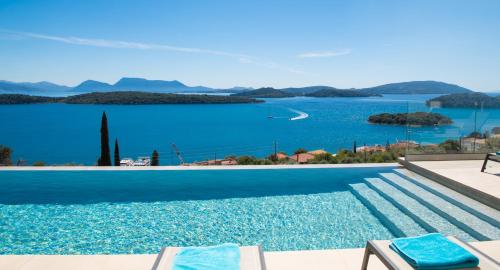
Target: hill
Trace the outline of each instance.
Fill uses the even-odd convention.
[[[214,95],[197,95],[158,93],[131,91],[121,91],[117,92],[96,92],[56,98],[52,97],[35,96],[15,94],[0,94],[0,104],[22,104],[45,103],[89,104],[105,104],[128,105],[153,104],[219,104],[242,103],[258,103],[264,101],[245,97],[218,96]]]
[[[334,89],[323,89],[321,90],[307,94],[304,96],[313,97],[365,97],[376,96],[380,96],[380,95],[358,90],[354,90]]]
[[[236,97],[242,97],[261,98],[279,98],[294,97],[295,95],[288,93],[284,92],[284,91],[272,88],[259,88],[261,89],[252,90],[239,93],[231,94],[231,96]]]
[[[308,87],[304,87],[294,88],[294,87],[279,89],[280,90],[294,95],[301,96],[309,94],[322,90],[329,89],[335,90],[338,89],[333,87],[327,86],[310,86]]]
[[[21,83],[6,81],[0,81],[0,93],[11,93],[34,94],[39,93],[52,94],[56,94],[62,92],[68,91],[72,88],[66,86],[54,84],[49,82],[45,82],[45,81],[33,83],[29,82],[19,82]]]
[[[481,108],[500,108],[500,96],[496,96],[496,97],[481,93],[461,93],[459,94],[454,94],[446,95],[434,98],[427,101],[426,104],[429,106],[435,106],[455,108],[473,108],[477,107]]]
[[[474,91],[457,85],[442,82],[434,81],[412,81],[410,82],[392,83],[373,87],[360,89],[361,90],[366,91],[373,94],[441,94],[464,93],[469,93]]]
[[[195,87],[188,86],[176,80],[172,81],[156,80],[151,80],[140,78],[128,78],[126,77],[121,79],[114,84],[109,84],[92,80],[86,81],[72,89],[73,92],[83,93],[88,92],[101,92],[124,91],[136,91],[149,92],[166,93],[189,92],[214,92],[216,89],[200,86],[193,86]]]
[[[255,89],[242,87],[237,87],[226,89],[219,89],[202,86],[188,86],[178,81],[151,80],[140,78],[129,78],[125,77],[113,84],[92,80],[85,81],[75,87],[71,87],[55,84],[49,82],[27,83],[20,83],[5,81],[0,81],[0,93],[17,93],[33,95],[70,95],[74,93],[106,92],[119,91],[136,91],[166,93],[187,93],[191,92],[212,93],[236,93],[250,91]],[[327,86],[290,87],[290,88],[275,89],[294,96],[301,96],[327,89],[334,90],[356,90],[370,94],[376,95],[389,94],[439,94],[468,93],[473,91],[456,85],[433,81],[414,81],[412,82],[393,83],[373,87],[358,89],[338,89],[333,87]]]
[[[451,124],[452,120],[446,116],[436,113],[417,112],[415,113],[397,113],[393,114],[389,113],[385,113],[372,115],[367,119],[371,123],[379,124],[398,125],[410,125],[425,126],[446,125]]]

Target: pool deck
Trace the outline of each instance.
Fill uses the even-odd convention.
[[[151,269],[156,257],[156,254],[147,254],[143,255],[0,255],[0,269],[19,270],[45,269],[60,270],[65,270],[69,269],[76,270],[91,269],[102,270],[133,270],[131,269],[144,270]],[[293,251],[275,252],[264,252],[266,264],[268,270],[278,270],[283,269],[292,270],[315,269],[319,270],[328,269],[360,270],[362,261],[364,249],[332,249],[328,250]],[[500,240],[498,241],[472,242],[471,244],[495,260],[500,261]],[[380,261],[375,256],[371,256],[368,270],[379,270],[386,269]]]
[[[438,182],[455,190],[494,208],[500,211],[500,163],[489,162],[485,172],[480,171],[484,160],[451,160],[449,161],[412,161],[407,164],[403,161],[402,163],[409,169]]]

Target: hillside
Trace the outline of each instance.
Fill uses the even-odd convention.
[[[412,81],[410,82],[392,83],[373,87],[360,89],[361,90],[366,91],[373,94],[442,94],[463,93],[467,93],[472,92],[472,90],[456,85],[442,82],[432,81]]]
[[[5,81],[0,81],[0,93],[22,94],[35,95],[69,95],[79,93],[101,92],[124,91],[136,91],[166,93],[187,93],[191,92],[208,93],[214,92],[227,93],[232,93],[247,92],[255,89],[244,87],[237,87],[225,89],[219,89],[202,86],[188,86],[176,80],[171,81],[157,80],[151,80],[140,78],[130,78],[124,77],[113,84],[92,80],[85,81],[74,87],[69,87],[48,82],[28,83],[21,83]],[[414,81],[412,82],[393,83],[373,87],[358,89],[338,89],[333,87],[327,86],[289,87],[290,88],[274,89],[286,93],[290,96],[301,96],[328,89],[333,90],[356,90],[370,94],[376,95],[389,94],[441,94],[464,93],[473,92],[470,90],[456,85],[433,81]],[[283,94],[275,94],[285,97]]]
[[[34,96],[19,94],[0,94],[0,104],[28,104],[49,103],[53,103],[57,102],[61,100],[61,98],[48,97],[38,96]]]
[[[462,93],[460,94],[454,94],[446,95],[434,98],[427,101],[426,104],[429,106],[436,106],[454,108],[473,108],[477,107],[488,108],[500,108],[500,96],[496,96],[496,97],[481,93]]]
[[[247,91],[239,93],[232,94],[231,96],[236,97],[242,97],[261,98],[279,98],[294,97],[295,95],[276,89],[272,88],[261,88],[255,90]]]
[[[72,88],[69,87],[55,84],[48,82],[43,81],[34,83],[28,82],[14,83],[16,82],[2,81],[0,79],[0,93],[11,93],[13,94],[17,93],[26,94],[47,93],[45,94],[54,93],[68,91]]]
[[[338,88],[336,88],[328,86],[311,86],[307,87],[302,87],[296,88],[294,87],[279,89],[280,90],[294,95],[301,96],[313,93],[321,90],[330,89],[334,90]]]
[[[220,96],[210,95],[192,95],[176,94],[158,93],[129,91],[121,91],[117,92],[96,92],[83,94],[60,98],[11,94],[0,94],[0,104],[22,104],[45,103],[89,104],[108,104],[125,105],[156,104],[219,104],[242,103],[258,103],[264,101],[243,97]]]
[[[372,115],[368,118],[368,122],[377,124],[400,125],[410,125],[425,126],[446,125],[451,124],[452,120],[446,116],[436,113],[417,112],[413,113],[394,113],[396,114],[386,113]]]
[[[304,96],[313,97],[365,97],[376,96],[380,96],[380,95],[358,90],[354,90],[332,89],[323,89],[321,90],[307,94]]]

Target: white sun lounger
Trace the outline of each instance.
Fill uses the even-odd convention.
[[[367,270],[369,255],[376,255],[387,268],[391,270],[415,270],[412,266],[405,261],[402,257],[389,247],[391,240],[377,240],[373,241],[368,241],[365,250],[365,252],[361,269],[363,270]],[[492,258],[472,246],[453,237],[446,237],[451,241],[459,245],[476,256],[479,260],[479,265],[475,268],[466,268],[469,270],[487,270],[500,269],[500,264]]]
[[[240,249],[240,270],[266,270],[264,258],[264,255],[262,251],[261,246],[241,246]],[[151,270],[168,270],[172,269],[174,257],[181,248],[179,247],[164,247],[160,252]]]

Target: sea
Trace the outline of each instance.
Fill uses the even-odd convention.
[[[0,105],[0,143],[13,149],[13,160],[23,159],[28,165],[38,161],[57,165],[71,163],[86,165],[94,165],[100,153],[100,126],[102,113],[106,112],[108,119],[111,150],[113,152],[115,140],[118,141],[121,157],[136,158],[140,156],[150,156],[155,149],[159,152],[161,165],[176,165],[181,161],[192,162],[225,157],[231,155],[250,155],[263,158],[276,150],[290,153],[299,148],[310,150],[323,149],[332,152],[342,149],[352,149],[354,142],[359,146],[392,143],[403,140],[410,140],[425,144],[438,143],[448,139],[457,139],[476,130],[484,132],[500,125],[500,109],[451,109],[426,107],[425,101],[438,95],[386,95],[382,97],[352,98],[325,98],[299,97],[276,99],[265,99],[265,103],[251,104],[109,105],[32,104],[26,105]],[[442,113],[454,121],[452,125],[435,127],[411,127],[369,124],[367,120],[370,115],[387,112],[414,112],[418,111]]]

